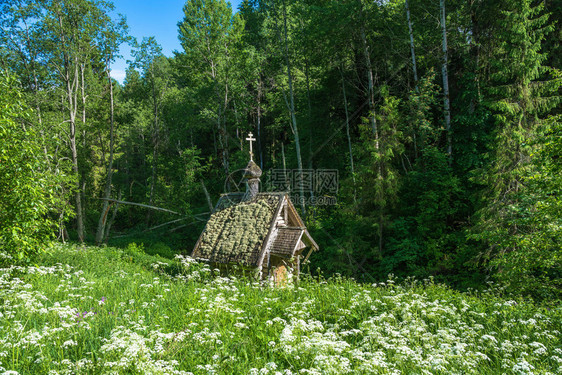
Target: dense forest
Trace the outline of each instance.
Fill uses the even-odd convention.
[[[489,280],[499,281],[510,291],[543,299],[560,297],[562,288],[562,129],[560,114],[562,40],[562,1],[498,0],[396,0],[376,1],[354,0],[245,0],[236,12],[225,0],[187,0],[177,26],[182,48],[169,57],[164,55],[155,37],[138,41],[128,36],[126,18],[115,15],[113,3],[103,0],[1,0],[0,13],[0,262],[26,261],[49,240],[120,244],[136,241],[160,252],[190,253],[220,193],[241,189],[238,179],[249,158],[248,132],[255,136],[254,158],[263,170],[262,190],[279,188],[271,185],[271,171],[291,171],[292,176],[337,170],[337,192],[287,186],[321,251],[311,257],[310,272],[338,273],[368,282],[385,280],[390,272],[398,277],[435,278],[461,288],[478,286]],[[110,77],[112,66],[123,43],[133,45],[132,58],[123,85]]]

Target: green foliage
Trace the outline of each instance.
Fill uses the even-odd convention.
[[[407,120],[405,128],[403,131],[408,136],[407,141],[414,149],[414,157],[418,157],[421,150],[428,146],[430,147],[438,145],[439,139],[443,131],[442,126],[436,126],[433,120],[432,112],[436,104],[439,93],[439,89],[435,82],[435,73],[432,68],[421,78],[417,87],[409,92],[407,104]]]
[[[22,94],[18,87],[18,83],[13,76],[1,71],[0,79],[0,263],[26,259],[31,255],[43,249],[45,244],[52,238],[55,222],[49,215],[56,207],[57,202],[56,197],[57,181],[47,169],[46,156],[37,140],[38,134],[24,122],[30,117],[30,112],[23,100]]]
[[[360,174],[363,178],[363,193],[370,196],[369,203],[382,208],[390,205],[397,200],[396,194],[398,183],[398,172],[394,167],[394,162],[400,158],[404,148],[402,132],[398,128],[402,118],[399,110],[400,100],[389,93],[387,87],[382,88],[383,102],[378,109],[376,117],[377,123],[377,132],[376,136],[368,124],[368,119],[364,119],[361,130],[364,143],[363,151],[367,153],[364,163],[364,168]]]
[[[450,273],[459,266],[456,262],[456,247],[459,241],[457,230],[452,223],[462,206],[461,199],[463,191],[458,178],[453,175],[445,153],[435,148],[426,148],[423,154],[414,165],[414,169],[405,176],[399,195],[406,204],[401,204],[398,217],[393,223],[386,257],[383,263],[385,271],[405,276],[410,275],[424,277],[430,274],[445,274]]]
[[[132,242],[128,244],[125,250],[125,251],[134,255],[137,254],[143,254],[145,253],[144,246],[142,243],[138,244],[134,242]]]
[[[226,0],[187,0],[177,29],[182,48],[172,57],[165,56],[154,37],[133,43],[133,59],[122,87],[106,76],[121,42],[126,41],[124,20],[109,18],[114,6],[105,0],[4,0],[0,5],[0,63],[18,76],[22,90],[21,100],[31,111],[17,133],[34,140],[34,152],[18,158],[26,161],[21,186],[28,185],[26,175],[33,168],[33,180],[48,169],[55,189],[47,192],[55,212],[36,215],[57,220],[59,239],[82,233],[80,222],[85,222],[84,239],[91,239],[94,222],[106,224],[110,243],[126,248],[132,238],[145,246],[144,258],[156,253],[171,258],[177,248],[190,252],[204,227],[203,219],[221,194],[235,189],[234,172],[248,163],[246,135],[251,130],[256,138],[254,158],[264,172],[263,186],[269,169],[338,169],[339,191],[307,191],[309,198],[338,198],[335,206],[309,206],[303,216],[322,251],[312,256],[310,267],[371,281],[380,280],[390,271],[401,277],[433,275],[456,286],[468,286],[488,273],[509,285],[511,291],[549,298],[560,294],[560,276],[558,248],[559,186],[556,152],[558,128],[555,118],[560,100],[560,13],[556,2],[539,3],[529,0],[447,1],[446,12],[452,155],[447,157],[441,90],[442,38],[439,1],[408,0],[411,24],[407,24],[405,1],[244,0],[236,14]],[[175,210],[184,217],[132,205],[102,205],[99,196]],[[225,246],[231,251],[242,242],[243,233],[235,233]],[[65,223],[71,211],[84,217],[74,228]],[[418,79],[413,80],[412,49],[415,53]],[[108,160],[113,145],[113,164]]]
[[[163,258],[172,259],[175,257],[176,253],[171,247],[166,244],[162,242],[157,242],[153,244],[146,250],[146,254],[147,253],[151,255],[157,255],[163,257]]]
[[[184,51],[177,56],[178,62],[178,72],[187,91],[191,94],[188,99],[197,119],[206,125],[197,130],[201,132],[213,129],[218,133],[222,167],[228,170],[228,163],[226,159],[229,152],[226,146],[228,142],[227,137],[226,123],[231,109],[229,103],[236,94],[238,89],[245,89],[237,84],[240,80],[239,74],[243,74],[240,63],[243,56],[240,43],[244,26],[243,21],[238,14],[233,14],[230,3],[223,0],[201,1],[187,1],[183,8],[184,18],[179,24],[179,38]]]
[[[506,209],[507,223],[491,234],[496,240],[498,256],[492,256],[490,263],[497,271],[494,275],[516,292],[530,295],[543,299],[562,298],[562,292],[562,222],[562,177],[562,166],[559,153],[562,148],[562,124],[558,116],[548,120],[540,131],[540,135],[533,143],[538,147],[532,156],[533,160],[528,172],[522,178],[522,182],[526,187]]]
[[[471,238],[484,242],[486,249],[480,254],[482,262],[493,268],[495,276],[508,284],[514,291],[528,293],[543,297],[560,294],[559,268],[554,265],[559,257],[558,233],[552,231],[546,222],[554,222],[555,228],[558,217],[550,215],[545,221],[543,207],[557,207],[550,202],[543,204],[545,197],[556,193],[556,185],[549,185],[547,191],[537,183],[537,177],[543,177],[547,180],[553,176],[552,171],[544,167],[537,159],[549,160],[552,156],[545,151],[552,140],[544,136],[535,138],[546,124],[556,123],[556,118],[545,122],[544,118],[561,100],[558,91],[561,86],[558,71],[542,66],[547,56],[541,51],[542,41],[552,29],[547,14],[542,13],[542,5],[535,6],[529,1],[506,1],[501,3],[501,14],[495,25],[498,31],[494,55],[490,61],[492,84],[488,89],[487,103],[496,119],[496,129],[493,150],[493,158],[488,169],[480,174],[480,181],[486,185],[483,200],[484,206],[477,212],[477,220],[471,231]]]

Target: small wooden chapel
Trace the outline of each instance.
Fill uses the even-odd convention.
[[[253,160],[252,143],[254,139],[251,132],[246,140],[250,141],[250,160],[244,171],[246,182],[246,192],[228,193],[221,196],[193,250],[192,257],[198,260],[207,262],[220,269],[228,269],[235,265],[251,272],[257,273],[262,280],[270,280],[277,284],[287,281],[293,271],[298,278],[302,257],[306,254],[304,260],[308,259],[312,251],[319,250],[318,246],[311,236],[286,192],[259,192],[260,178],[263,172]]]

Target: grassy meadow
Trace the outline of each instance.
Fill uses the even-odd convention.
[[[126,250],[58,245],[29,266],[4,268],[0,274],[0,374],[348,374],[562,374],[562,307],[539,307],[527,301],[502,298],[497,290],[478,293],[461,293],[427,280],[367,285],[343,278],[303,278],[298,285],[275,288],[248,280],[215,276],[212,270],[185,257],[169,259],[147,255],[133,246]]]

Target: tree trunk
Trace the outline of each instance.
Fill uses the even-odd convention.
[[[376,163],[377,172],[377,179],[383,179],[382,162],[382,157],[380,147],[379,133],[376,118],[374,95],[374,80],[369,48],[366,37],[362,3],[360,5],[361,29],[361,34],[366,63],[368,83],[369,98],[368,98],[370,114],[370,119],[375,145],[375,150],[379,159]],[[382,213],[383,207],[380,207],[379,228],[379,256],[382,257],[383,219]]]
[[[340,73],[342,81],[342,89],[343,93],[344,105],[346,120],[346,131],[348,143],[349,151],[349,158],[352,178],[353,184],[353,192],[354,190],[353,197],[355,203],[356,201],[356,184],[354,168],[354,164],[352,146],[351,138],[350,134],[349,119],[347,99],[346,94],[345,83],[343,73],[343,68],[340,68]]]
[[[210,211],[208,212],[213,213],[214,209],[211,199],[210,195],[203,180],[201,180],[201,185],[205,196],[207,201],[208,206]]]
[[[309,59],[305,58],[305,75],[307,90],[308,116],[309,141],[308,150],[308,169],[313,171],[313,161],[312,163],[313,154],[312,150],[313,136],[312,112],[312,108],[310,94],[310,90],[309,69],[308,60]],[[311,220],[314,220],[315,212],[315,206],[313,205],[309,213]],[[314,189],[311,189],[310,192],[311,202],[314,202]]]
[[[221,161],[226,177],[229,175],[229,165],[228,161],[229,157],[228,152],[228,136],[226,128],[226,111],[228,100],[228,83],[225,81],[225,87],[224,96],[219,89],[219,85],[217,69],[215,62],[211,60],[210,63],[210,74],[213,80],[215,87],[215,93],[217,97],[216,131],[218,132],[218,150],[217,148],[215,139],[215,153],[220,152]],[[229,183],[227,182],[227,188],[229,188]],[[213,131],[214,135],[215,138],[215,131]]]
[[[284,147],[284,143],[282,142],[281,141],[281,146],[282,160],[284,175],[284,186],[290,187],[288,188],[289,192],[291,191],[290,188],[291,187],[288,180],[285,155]]]
[[[85,63],[79,63],[77,58],[76,63],[79,68],[80,72],[80,90],[82,106],[82,143],[83,149],[87,149],[86,138],[86,106],[85,83],[84,75],[85,67]],[[80,174],[81,181],[82,187],[81,186],[82,204],[82,216],[85,217],[86,205],[86,182],[87,178],[85,169],[81,169]],[[87,61],[89,59],[85,57],[84,61]]]
[[[109,84],[110,94],[110,138],[109,157],[104,197],[108,199],[110,198],[112,181],[114,150],[114,108],[113,83],[110,74],[110,64],[107,60],[107,68],[106,70]],[[105,236],[104,235],[106,225],[107,213],[109,202],[108,200],[104,200],[102,209],[98,223],[95,240],[97,245],[101,244]]]
[[[151,173],[151,181],[149,193],[149,205],[152,206],[154,202],[155,188],[157,176],[158,151],[159,143],[159,137],[158,114],[158,107],[154,73],[151,71],[152,85],[153,111],[153,132],[152,136],[153,146],[153,153]],[[151,217],[151,211],[148,211],[146,217],[146,223],[147,227],[149,226]],[[150,70],[154,69],[153,65]]]
[[[86,123],[86,105],[85,84],[85,80],[84,76],[85,66],[84,64],[80,64],[81,90],[82,110],[82,123],[84,127]],[[84,140],[85,142],[85,138],[84,136]],[[85,132],[85,127],[84,130]]]
[[[70,109],[70,135],[71,155],[73,171],[76,177],[80,176],[79,172],[78,163],[78,158],[76,142],[76,132],[75,113]],[[80,181],[77,181],[76,186],[77,189],[75,193],[76,214],[77,224],[77,231],[78,237],[80,242],[84,242],[84,229],[82,204],[81,195],[81,186]],[[71,105],[71,95],[69,92],[69,105]]]
[[[258,150],[260,157],[260,167],[263,171],[263,155],[262,151],[261,130],[261,101],[262,89],[262,85],[261,76],[258,83],[257,106],[257,138]]]
[[[73,171],[77,178],[80,176],[78,164],[77,142],[76,131],[76,120],[77,106],[75,93],[70,81],[70,77],[67,78],[67,92],[69,108],[70,141],[71,147],[71,155]],[[75,193],[76,214],[77,224],[77,233],[80,242],[84,243],[84,230],[83,213],[81,184],[78,178],[76,185],[77,189]],[[75,73],[75,81],[77,78],[77,71]]]
[[[370,56],[369,47],[366,40],[366,36],[364,26],[361,26],[361,34],[363,43],[365,58],[367,72],[368,86],[368,91],[369,115],[372,131],[375,138],[375,147],[378,153],[379,151],[379,137],[377,124],[376,119],[375,105],[374,98],[374,79],[371,61]]]
[[[410,46],[412,62],[412,67],[414,78],[415,88],[415,92],[418,93],[418,82],[417,67],[415,53],[413,32],[412,27],[410,15],[410,11],[409,4],[408,0],[405,0],[405,4],[407,17],[408,26],[410,41]],[[417,131],[415,125],[413,131],[413,136],[414,154],[417,159]]]
[[[476,107],[480,102],[481,95],[480,84],[480,28],[478,18],[476,14],[476,6],[472,0],[470,6],[471,25],[472,37],[470,47],[470,52],[473,57],[474,69],[475,69],[474,80],[477,94],[475,99],[471,100],[470,107],[470,114],[474,113]]]
[[[298,173],[302,176],[302,172],[303,170],[299,135],[295,111],[293,87],[292,82],[292,78],[289,55],[288,46],[287,23],[286,5],[284,0],[283,5],[284,38],[285,58],[287,68],[290,102],[290,114],[292,125],[292,129],[294,134],[297,157],[297,161]],[[306,216],[306,209],[304,201],[304,188],[301,182],[299,186],[300,203],[303,215]]]
[[[412,62],[412,66],[414,78],[416,93],[418,90],[418,80],[416,60],[415,54],[414,41],[411,21],[410,14],[409,4],[408,0],[405,0],[405,4],[407,17],[408,26],[410,41],[410,46]]]
[[[440,0],[441,25],[442,29],[442,47],[443,55],[442,72],[443,80],[444,102],[444,113],[446,126],[447,142],[447,152],[449,160],[450,165],[452,161],[452,142],[451,127],[450,104],[449,91],[447,66],[448,58],[447,38],[446,25],[445,0]]]
[[[223,106],[222,115],[222,129],[224,142],[224,146],[222,151],[223,163],[225,170],[225,175],[228,176],[230,172],[229,171],[229,154],[228,135],[226,123],[227,118],[226,114],[228,106],[228,81],[225,84],[225,89]]]
[[[308,60],[309,59],[305,58],[305,76],[307,91],[308,116],[309,140],[309,153],[308,168],[312,170],[312,154],[313,156],[312,149],[313,132],[312,117],[312,108],[310,94],[310,86],[309,71]]]
[[[69,121],[69,134],[71,151],[72,169],[77,179],[80,176],[78,164],[78,158],[76,140],[76,126],[77,104],[77,87],[79,79],[78,76],[78,65],[76,60],[73,65],[66,50],[63,53],[63,80],[66,86],[66,100],[68,101]],[[76,182],[76,190],[75,195],[77,230],[78,239],[82,244],[84,241],[84,229],[83,214],[81,194],[81,185],[79,179]],[[66,37],[63,25],[62,15],[58,13],[58,18],[60,30],[60,36],[63,46],[66,42]]]
[[[109,236],[111,228],[115,220],[117,212],[118,212],[119,203],[115,203],[115,204],[112,215],[107,225],[104,236],[104,242],[107,243],[108,241]],[[122,199],[122,192],[120,189],[118,197],[118,201]]]

